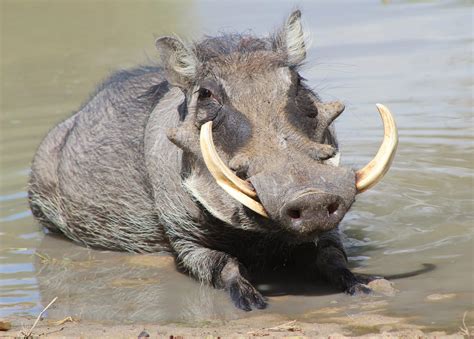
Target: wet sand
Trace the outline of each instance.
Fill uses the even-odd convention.
[[[96,337],[125,338],[139,337],[147,334],[151,337],[220,337],[326,337],[334,338],[347,337],[396,337],[401,338],[428,337],[459,338],[468,337],[468,333],[472,334],[473,328],[467,329],[462,327],[454,333],[447,333],[443,331],[431,331],[419,326],[409,324],[406,319],[380,316],[374,314],[355,318],[336,318],[334,323],[312,323],[283,319],[277,317],[255,316],[250,318],[223,322],[210,321],[192,326],[180,323],[174,323],[159,325],[151,323],[140,323],[128,325],[113,325],[77,319],[68,320],[63,323],[64,319],[43,319],[32,331],[33,336],[56,338],[64,337],[71,338]],[[35,319],[31,318],[11,318],[12,329],[5,332],[0,332],[0,337],[22,337],[28,332]]]

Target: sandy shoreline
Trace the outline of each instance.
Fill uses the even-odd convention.
[[[187,337],[324,337],[338,338],[347,337],[393,337],[402,338],[425,337],[443,337],[458,338],[467,337],[468,329],[460,329],[454,333],[447,333],[443,331],[433,331],[418,325],[408,323],[404,319],[371,314],[358,317],[334,318],[334,322],[324,323],[314,323],[278,318],[274,316],[256,316],[244,319],[225,321],[211,321],[195,324],[173,323],[163,324],[137,323],[125,325],[107,324],[71,318],[59,319],[42,319],[32,331],[33,337],[59,338],[63,337],[72,338],[106,337],[113,338],[138,338],[141,334],[144,339],[148,333],[149,337],[166,337],[170,338]],[[23,337],[27,334],[35,320],[34,316],[29,318],[11,317],[6,319],[11,323],[11,330],[0,332],[0,337]]]

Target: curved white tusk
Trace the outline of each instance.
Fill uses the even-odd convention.
[[[361,193],[377,184],[383,177],[390,167],[396,152],[398,143],[398,131],[393,117],[388,108],[381,104],[376,104],[384,125],[384,139],[375,157],[365,166],[356,172],[356,183],[357,193]]]
[[[230,195],[244,205],[263,216],[268,217],[262,205],[254,199],[257,195],[251,184],[239,178],[223,163],[216,150],[213,142],[212,131],[212,120],[202,125],[200,132],[200,146],[204,161],[208,169],[218,184]]]
[[[238,201],[250,209],[259,214],[267,218],[269,218],[269,217],[264,208],[261,204],[252,198],[246,195],[237,189],[225,183],[221,182],[216,182],[231,196]]]
[[[216,150],[213,142],[212,127],[212,121],[210,121],[201,126],[200,139],[201,151],[208,168],[216,180],[226,180],[231,182],[234,186],[247,195],[255,198],[257,195],[250,183],[239,178],[223,163]]]

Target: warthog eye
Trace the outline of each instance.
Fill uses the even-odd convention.
[[[205,88],[200,88],[199,91],[199,97],[198,97],[200,100],[205,99],[211,98],[213,95],[211,91]]]
[[[215,119],[223,106],[220,101],[218,96],[215,95],[216,92],[210,90],[205,87],[200,87],[197,91],[198,96],[197,115],[197,119],[202,123]]]

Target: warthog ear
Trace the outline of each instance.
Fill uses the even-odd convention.
[[[288,66],[296,66],[304,60],[306,56],[305,35],[302,28],[301,19],[301,11],[296,9],[288,18],[284,26],[278,34],[275,40],[278,49],[281,50],[286,54]]]
[[[171,37],[163,37],[156,40],[156,46],[160,54],[161,62],[166,72],[167,79],[170,84],[183,88],[189,86],[193,81],[197,73],[198,61],[194,53],[184,46],[182,42],[175,38]]]

